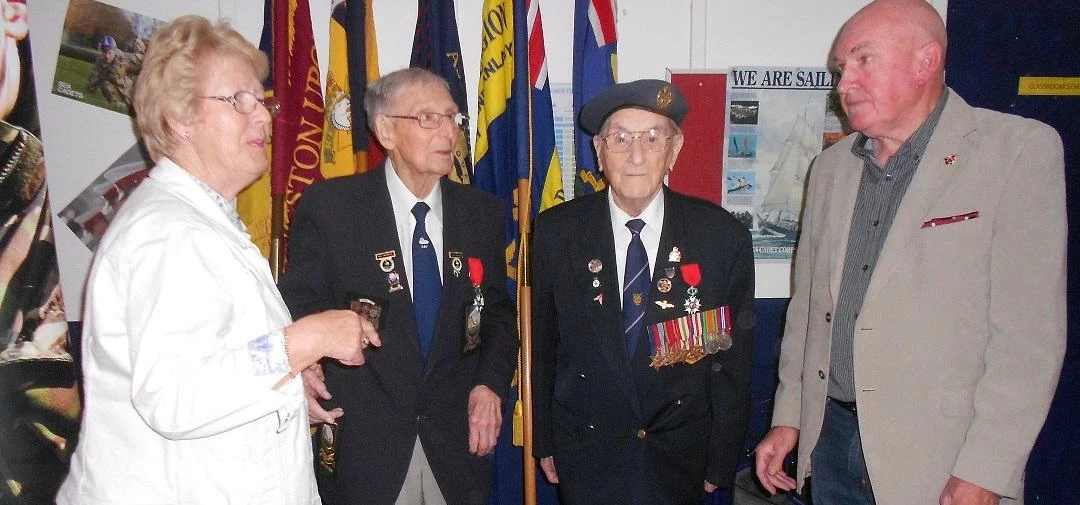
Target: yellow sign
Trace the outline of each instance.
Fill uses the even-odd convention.
[[[1018,95],[1067,96],[1080,96],[1080,77],[1029,77],[1021,76],[1019,79],[1019,84]]]

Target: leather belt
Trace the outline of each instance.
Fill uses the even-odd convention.
[[[857,409],[856,402],[852,401],[850,402],[838,400],[828,396],[828,400],[834,403],[838,406],[849,412],[854,416],[857,417]]]

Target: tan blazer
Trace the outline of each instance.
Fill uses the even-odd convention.
[[[872,276],[855,328],[854,371],[860,430],[869,473],[878,505],[936,504],[950,473],[1008,497],[1022,499],[1022,477],[1028,455],[1045,419],[1056,386],[1066,344],[1066,221],[1063,147],[1057,132],[1041,122],[972,107],[951,91],[943,114],[897,213]],[[800,428],[797,481],[811,474],[810,455],[820,435],[828,381],[832,314],[838,293],[862,164],[850,151],[857,135],[851,135],[822,153],[812,166],[794,272],[794,288],[782,346],[773,424]]]

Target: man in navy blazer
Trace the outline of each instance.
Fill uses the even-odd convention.
[[[599,163],[610,188],[551,208],[537,218],[532,253],[533,269],[534,451],[548,480],[558,484],[565,504],[672,504],[701,503],[705,492],[731,484],[748,422],[751,341],[753,323],[754,271],[749,231],[726,211],[710,203],[681,195],[663,186],[663,179],[673,166],[684,141],[678,126],[688,109],[679,90],[665,81],[647,80],[614,85],[584,105],[579,121],[593,135]]]
[[[324,503],[376,505],[426,503],[485,504],[490,488],[490,458],[501,426],[501,409],[516,365],[517,341],[514,310],[504,287],[502,210],[495,196],[445,179],[453,164],[453,141],[464,121],[441,78],[422,69],[406,69],[386,75],[368,88],[364,103],[373,130],[387,151],[388,161],[370,173],[330,180],[311,186],[302,199],[291,227],[289,268],[280,281],[282,295],[296,317],[327,309],[346,308],[352,300],[366,299],[379,304],[382,346],[365,353],[366,365],[355,368],[326,364],[325,383],[312,386],[323,393],[323,406],[313,405],[313,417],[339,424],[332,459],[323,454],[316,466]],[[417,262],[432,249],[430,270]],[[427,215],[413,213],[422,205]],[[433,327],[424,338],[424,326]]]

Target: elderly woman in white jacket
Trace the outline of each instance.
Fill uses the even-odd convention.
[[[276,103],[263,99],[262,79],[267,73],[267,58],[231,28],[189,15],[158,29],[150,43],[136,87],[134,103],[138,126],[156,166],[120,210],[98,248],[86,289],[83,365],[85,411],[71,471],[58,496],[59,504],[184,504],[245,503],[294,505],[320,503],[314,480],[306,403],[298,372],[327,356],[355,366],[363,363],[363,347],[380,344],[371,323],[350,311],[330,311],[293,321],[276,288],[267,263],[249,237],[235,210],[235,195],[268,170],[265,145]]]

